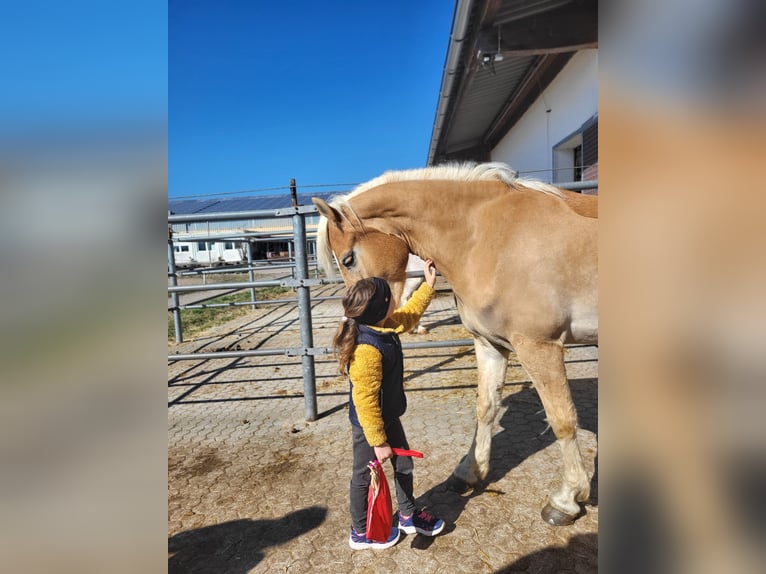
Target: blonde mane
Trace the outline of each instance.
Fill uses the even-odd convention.
[[[460,163],[449,163],[437,166],[397,171],[388,171],[377,177],[358,186],[347,194],[333,196],[328,202],[333,207],[339,210],[344,207],[356,216],[348,201],[369,190],[385,184],[406,181],[422,180],[477,181],[497,180],[503,182],[510,188],[516,189],[525,188],[561,198],[565,198],[563,192],[554,186],[535,179],[519,178],[516,171],[506,164],[499,162],[481,163],[464,162]],[[317,228],[317,256],[320,265],[329,276],[334,276],[333,255],[328,239],[327,220],[321,216]]]
[[[325,272],[328,277],[332,278],[336,276],[335,269],[333,264],[334,260],[334,255],[329,244],[328,231],[328,221],[325,217],[320,216],[317,226],[317,239],[317,259],[320,266]]]
[[[563,197],[562,191],[551,185],[538,180],[518,177],[517,172],[505,163],[497,162],[484,163],[478,164],[474,162],[463,162],[461,163],[448,163],[436,166],[397,171],[388,171],[374,179],[360,185],[348,194],[332,198],[344,204],[350,199],[370,189],[389,183],[418,180],[438,180],[461,181],[465,182],[495,180],[500,181],[511,187],[524,187],[559,197]]]

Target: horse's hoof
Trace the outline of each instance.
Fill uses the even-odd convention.
[[[555,508],[549,503],[542,509],[541,514],[542,518],[548,523],[554,526],[567,526],[573,524],[577,516],[565,513]]]
[[[470,484],[463,480],[457,477],[453,474],[447,479],[446,486],[448,490],[456,492],[462,494],[466,492],[472,488]]]

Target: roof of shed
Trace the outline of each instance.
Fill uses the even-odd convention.
[[[168,199],[168,209],[171,215],[183,215],[205,213],[225,213],[243,211],[252,211],[287,208],[291,206],[291,198],[289,194],[269,195],[234,198],[210,199],[182,199],[178,200]],[[318,197],[326,200],[335,195],[342,192],[336,191],[332,192],[312,193],[305,194],[301,193],[297,194],[298,205],[311,205],[311,197]]]
[[[539,95],[555,77],[578,49],[598,47],[598,0],[457,0],[449,46],[447,52],[427,163],[433,165],[451,159],[489,160],[490,151],[521,117]]]

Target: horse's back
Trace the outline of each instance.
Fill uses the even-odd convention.
[[[573,211],[582,216],[592,218],[598,218],[598,196],[592,195],[586,195],[566,190],[562,190],[564,193],[564,199],[567,204]]]
[[[598,219],[598,195],[586,195],[565,189],[560,190],[564,193],[564,200],[571,210],[584,217],[590,217],[594,219]]]

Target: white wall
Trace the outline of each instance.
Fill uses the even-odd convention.
[[[237,243],[233,242],[233,249],[225,249],[226,243],[220,241],[207,243],[208,250],[199,250],[198,246],[196,241],[186,242],[178,241],[174,243],[174,248],[184,246],[188,247],[189,251],[174,251],[175,264],[195,263],[202,264],[219,262],[222,259],[227,262],[240,262],[246,260],[239,248],[236,247]]]
[[[522,117],[491,152],[491,161],[502,161],[519,171],[521,176],[537,178],[548,182],[552,181],[552,148],[598,112],[598,49],[581,50],[572,57],[564,68],[530,107]]]

